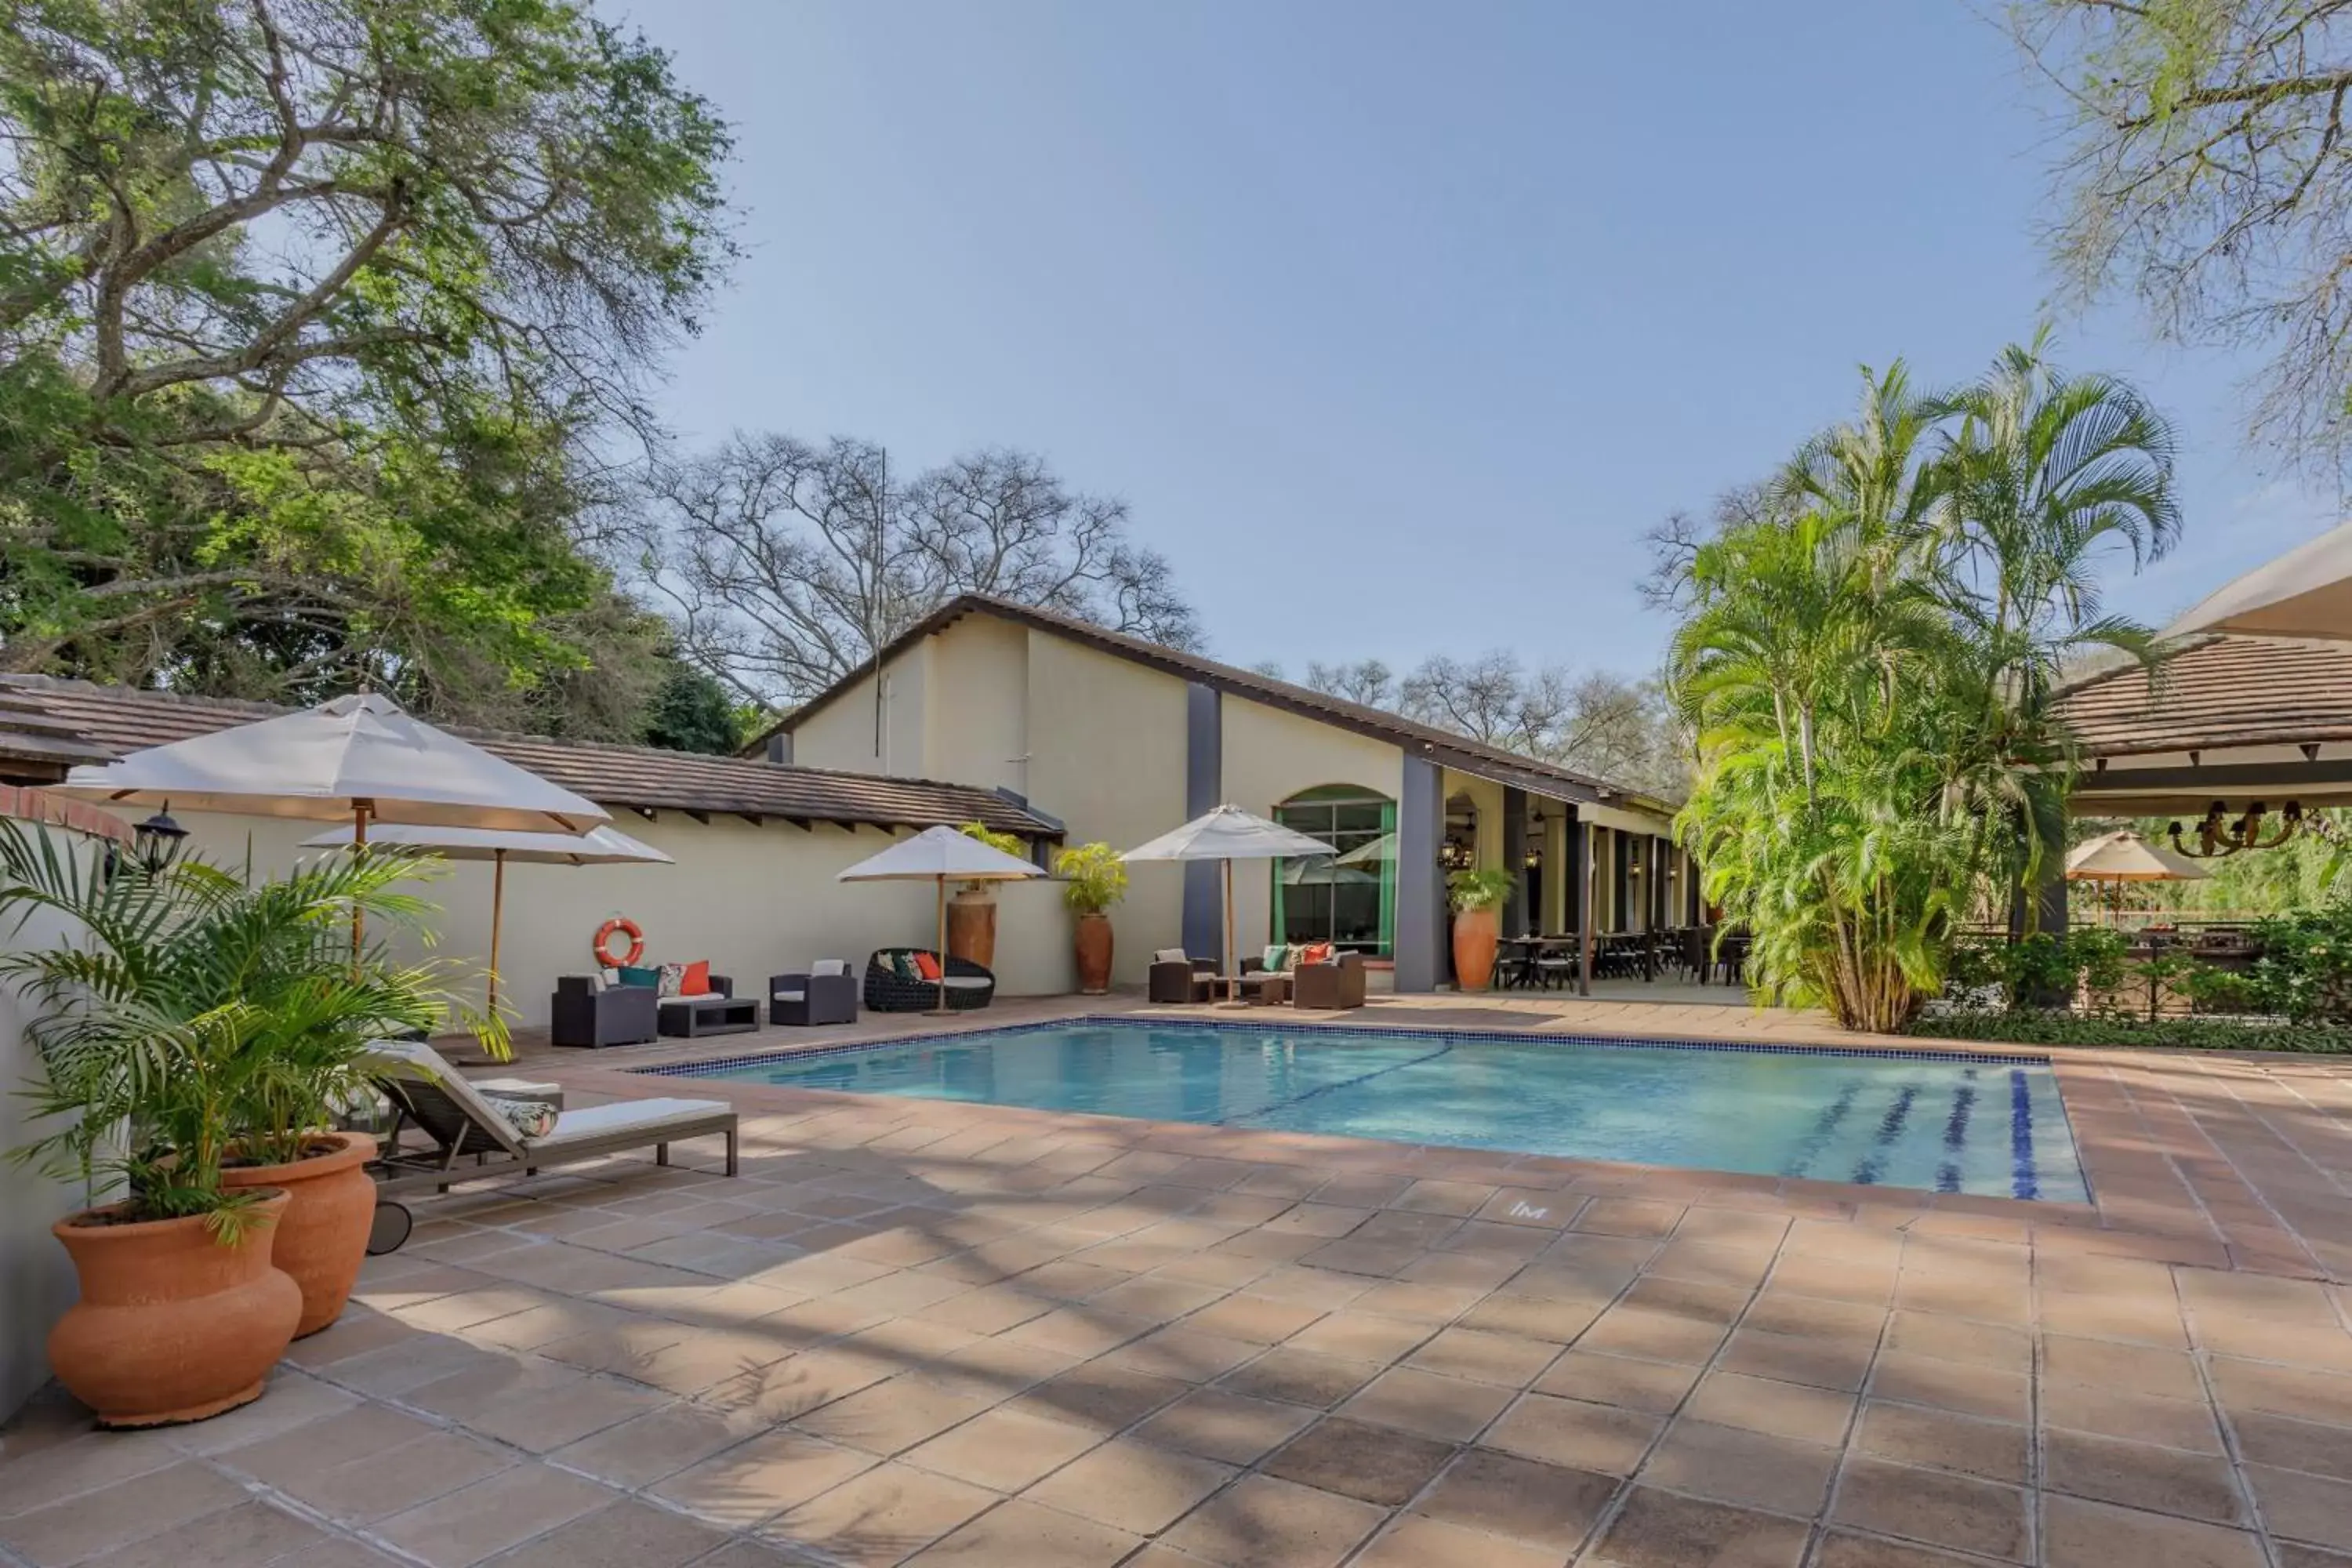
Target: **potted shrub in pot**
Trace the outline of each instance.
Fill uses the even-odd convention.
[[[1501,910],[1517,886],[1511,872],[1498,868],[1456,871],[1448,879],[1449,895],[1454,913],[1452,943],[1457,989],[1466,992],[1484,991],[1491,984],[1499,937]]]
[[[19,982],[41,1009],[31,1031],[47,1076],[39,1110],[72,1123],[26,1152],[91,1179],[103,1168],[128,1190],[124,1203],[65,1224],[59,1234],[82,1268],[85,1306],[102,1307],[109,1279],[124,1254],[122,1214],[200,1222],[228,1258],[191,1248],[182,1225],[161,1268],[197,1291],[188,1313],[212,1310],[202,1279],[244,1290],[254,1269],[286,1284],[295,1301],[288,1333],[323,1327],[342,1308],[362,1258],[375,1196],[362,1165],[374,1148],[366,1135],[332,1131],[333,1111],[363,1092],[358,1053],[371,1038],[440,1024],[446,1007],[440,966],[393,964],[378,941],[353,956],[348,922],[358,909],[378,932],[415,921],[430,907],[398,888],[420,869],[413,856],[327,857],[257,886],[196,860],[152,871],[61,851],[48,836],[0,823],[0,912],[54,910],[82,934],[58,946],[0,957],[0,978]],[[185,1400],[162,1387],[142,1409],[74,1370],[95,1325],[131,1323],[136,1317],[83,1315],[60,1324],[59,1377],[116,1425],[192,1418],[250,1399],[284,1344],[251,1346],[261,1370]],[[246,1243],[247,1211],[268,1215],[267,1242]],[[247,1364],[228,1349],[205,1351],[224,1370]],[[502,1042],[496,1019],[480,1019],[476,1033]],[[172,1336],[140,1329],[138,1335],[167,1349]],[[136,1293],[182,1289],[148,1280]]]
[[[1064,900],[1076,916],[1074,937],[1079,993],[1096,996],[1108,993],[1113,958],[1113,931],[1107,910],[1123,898],[1128,887],[1128,872],[1118,853],[1107,843],[1094,842],[1063,851],[1056,858],[1055,870],[1065,880]]]
[[[996,926],[996,884],[990,881],[974,881],[962,884],[950,900],[948,910],[948,948],[950,955],[992,969]],[[976,820],[961,826],[961,833],[1003,852],[1018,857],[1026,852],[1019,837],[990,829]]]

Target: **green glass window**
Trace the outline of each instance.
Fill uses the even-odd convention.
[[[1328,786],[1304,792],[1276,808],[1275,818],[1285,826],[1331,845],[1328,856],[1305,857],[1276,862],[1273,869],[1273,924],[1278,941],[1290,943],[1330,942],[1339,948],[1382,957],[1392,954],[1395,914],[1395,808],[1392,801],[1351,786]]]

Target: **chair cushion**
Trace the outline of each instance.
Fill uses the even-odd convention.
[[[806,1000],[806,991],[802,989],[781,989],[772,992],[772,1001],[799,1003]]]
[[[709,994],[711,991],[709,973],[710,963],[707,960],[690,962],[684,965],[677,990],[677,994],[689,996]]]
[[[819,959],[812,964],[810,973],[816,977],[845,976],[852,973],[848,961],[841,959]]]
[[[1163,948],[1154,952],[1152,963],[1181,963],[1189,962],[1184,948]]]

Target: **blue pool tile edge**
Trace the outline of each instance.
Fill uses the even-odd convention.
[[[1176,1026],[1260,1035],[1296,1032],[1367,1038],[1421,1037],[1475,1043],[1542,1044],[1581,1048],[1663,1049],[1948,1062],[2015,1068],[2021,1065],[2055,1068],[2048,1055],[1999,1054],[1946,1049],[1681,1039],[1555,1033],[1351,1025],[1297,1019],[1269,1023],[1183,1016],[1158,1018],[1126,1016],[1081,1015],[1060,1018],[764,1051],[687,1063],[649,1065],[622,1069],[635,1075],[672,1078],[702,1078],[741,1068],[842,1055],[963,1042],[1046,1028],[1097,1027],[1143,1029]]]

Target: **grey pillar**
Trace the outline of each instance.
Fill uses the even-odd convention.
[[[1214,688],[1195,682],[1187,688],[1186,811],[1188,820],[1205,814],[1222,803],[1222,731],[1221,693]],[[1223,953],[1223,935],[1220,866],[1214,861],[1186,862],[1181,921],[1182,943],[1188,955],[1203,956]]]
[[[1444,890],[1440,857],[1444,830],[1444,804],[1442,773],[1436,763],[1408,752],[1404,756],[1397,819],[1394,986],[1399,994],[1434,992],[1441,975]]]
[[[1527,844],[1527,798],[1523,790],[1507,786],[1503,793],[1504,832],[1503,837],[1504,868],[1512,878],[1512,893],[1502,912],[1501,930],[1507,934],[1524,934],[1529,928],[1525,894],[1525,863]]]
[[[1569,928],[1578,934],[1579,994],[1591,994],[1592,951],[1591,896],[1590,866],[1591,844],[1591,828],[1580,819],[1580,814],[1572,805],[1567,829],[1569,861]]]

